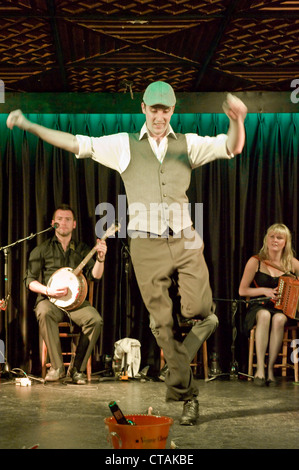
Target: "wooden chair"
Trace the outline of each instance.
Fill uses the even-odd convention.
[[[298,361],[296,360],[298,347],[296,343],[298,329],[298,325],[292,326],[286,326],[284,330],[284,334],[283,338],[281,351],[278,355],[276,365],[275,363],[274,368],[281,369],[281,375],[286,378],[287,375],[287,369],[291,369],[294,374],[294,378],[295,382],[298,382]],[[248,375],[253,377],[253,368],[256,368],[256,364],[254,361],[256,357],[255,350],[255,338],[256,326],[254,326],[250,332],[249,344],[248,367]],[[294,363],[290,363],[289,359],[290,359],[292,352],[294,357]],[[268,353],[266,353],[266,358],[268,357]],[[253,380],[250,377],[249,380]]]
[[[69,343],[61,346],[63,350],[64,348],[63,346],[67,347],[67,350],[62,352],[64,366],[68,367],[68,374],[72,366],[75,358],[76,350],[80,334],[80,329],[76,325],[66,321],[58,323],[59,331],[59,336],[63,343],[65,338],[69,340],[65,342]],[[48,353],[46,344],[43,339],[42,344],[42,377],[45,378],[47,372],[47,368],[51,366],[51,363],[48,362]],[[93,305],[94,281],[88,281],[88,299],[91,305]],[[86,375],[89,382],[91,381],[92,365],[92,354],[88,360],[86,370]]]

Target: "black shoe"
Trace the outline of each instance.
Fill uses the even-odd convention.
[[[86,376],[84,373],[79,371],[74,367],[70,372],[70,375],[72,379],[72,382],[79,385],[84,385],[87,383]]]
[[[184,402],[183,411],[180,421],[180,425],[191,426],[196,424],[199,416],[199,404],[197,399],[193,398],[194,399],[190,400]]]

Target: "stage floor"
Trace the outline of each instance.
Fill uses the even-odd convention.
[[[162,416],[168,416],[174,419],[167,444],[179,449],[298,449],[299,439],[298,427],[299,419],[299,384],[294,383],[292,379],[280,380],[278,387],[258,387],[245,380],[222,380],[218,378],[208,382],[198,380],[199,389],[200,417],[198,425],[191,427],[185,427],[178,424],[182,411],[182,403],[165,403],[166,386],[163,382],[131,380],[127,381],[117,381],[93,377],[91,384],[81,386],[73,385],[67,380],[54,384],[32,381],[32,386],[26,387],[16,385],[14,380],[1,379],[0,384],[1,417],[0,424],[0,449],[28,449],[35,446],[39,449],[111,449],[111,445],[107,438],[107,432],[103,419],[111,416],[108,405],[111,400],[116,400],[124,414],[146,413],[150,406]]]

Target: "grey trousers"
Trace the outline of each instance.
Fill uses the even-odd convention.
[[[65,319],[66,313],[59,308],[47,299],[39,302],[35,308],[35,312],[39,325],[41,335],[47,345],[51,366],[56,369],[60,368],[63,362],[59,332],[58,323]],[[102,318],[95,308],[91,306],[89,302],[85,301],[78,309],[68,312],[70,319],[81,328],[81,336],[78,347],[81,349],[80,354],[81,358],[78,367],[80,371],[85,371],[87,363],[100,333],[103,322]]]
[[[202,344],[214,332],[218,325],[218,318],[214,313],[215,307],[213,303],[212,294],[209,282],[209,274],[203,254],[203,246],[197,247],[200,243],[198,233],[193,230],[194,240],[194,248],[190,249],[190,239],[185,239],[182,233],[180,237],[172,236],[166,238],[160,237],[132,238],[130,245],[132,260],[137,280],[144,303],[150,314],[150,326],[158,345],[162,349],[169,369],[165,379],[165,383],[167,387],[166,400],[188,400],[198,395],[198,390],[189,364]],[[197,322],[186,337],[183,343],[174,337],[173,304],[169,294],[169,289],[172,283],[172,276],[175,271],[178,275],[178,287],[181,300],[181,314],[187,318],[200,317],[201,321]]]

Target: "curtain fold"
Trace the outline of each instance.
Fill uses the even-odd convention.
[[[220,326],[209,342],[209,352],[217,350],[223,369],[228,369],[231,356],[232,320],[231,300],[238,299],[238,287],[247,258],[259,250],[267,227],[275,222],[284,222],[292,231],[295,251],[298,245],[298,165],[299,145],[298,136],[299,114],[249,114],[246,119],[246,143],[242,154],[230,160],[218,160],[197,169],[193,173],[188,194],[193,208],[196,203],[203,203],[203,230],[206,260],[210,271],[210,279],[217,305]],[[121,178],[117,173],[90,160],[77,160],[73,155],[44,143],[32,135],[17,129],[10,131],[6,128],[7,115],[1,114],[0,119],[0,247],[5,246],[49,227],[55,206],[63,202],[71,204],[77,214],[78,225],[76,236],[93,246],[96,240],[95,226],[100,217],[96,213],[96,207],[102,203],[112,204],[118,213],[119,195],[125,194]],[[108,253],[104,277],[95,290],[96,306],[104,319],[102,354],[112,355],[114,342],[125,336],[137,337],[142,343],[142,362],[149,361],[155,344],[148,325],[148,317],[140,296],[131,264],[125,256],[128,240],[115,237],[108,240]],[[5,287],[11,295],[7,314],[9,322],[9,339],[8,358],[11,366],[38,369],[40,365],[38,354],[38,330],[33,310],[35,297],[24,288],[23,280],[29,253],[34,246],[51,234],[45,233],[11,247],[8,253],[8,282],[4,278],[5,262],[3,249],[0,253],[0,298],[5,297]],[[30,120],[75,134],[86,134],[97,136],[119,132],[134,132],[140,129],[144,121],[144,114],[102,115],[41,115],[29,114]],[[214,135],[227,132],[228,120],[224,114],[177,114],[172,117],[172,127],[179,132],[195,132],[201,135]],[[239,362],[243,364],[247,341],[241,334],[237,337]],[[4,339],[5,327],[4,312],[0,311],[0,337]],[[242,307],[237,312],[238,329],[242,331]]]

